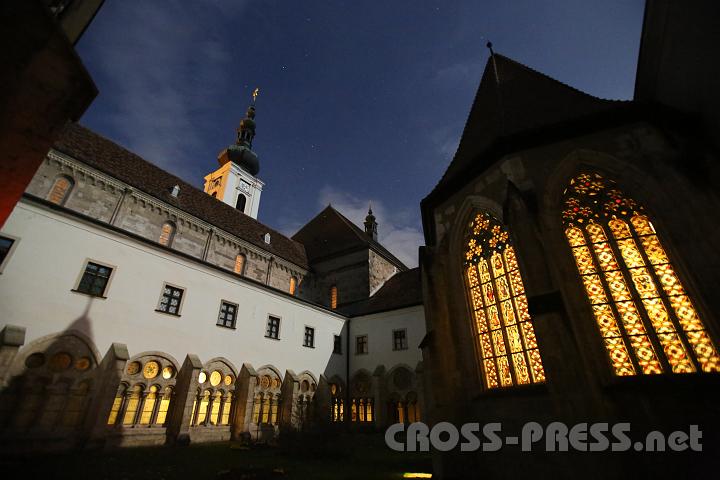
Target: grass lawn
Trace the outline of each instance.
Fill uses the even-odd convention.
[[[245,447],[230,443],[195,445],[184,447],[130,448],[101,451],[77,451],[59,454],[38,454],[0,459],[0,471],[6,479],[22,478],[73,479],[166,480],[187,478],[196,479],[318,479],[399,479],[406,472],[431,472],[431,461],[428,453],[393,452],[385,444],[382,434],[355,433],[306,437],[298,436],[275,447],[263,446]]]

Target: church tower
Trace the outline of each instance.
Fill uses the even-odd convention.
[[[258,214],[260,198],[264,184],[257,176],[259,172],[259,161],[257,156],[252,150],[252,142],[255,136],[255,100],[257,96],[258,88],[253,93],[253,102],[248,108],[245,118],[241,121],[237,131],[237,139],[236,143],[223,150],[218,156],[218,161],[220,168],[206,176],[204,189],[206,193],[256,219]]]

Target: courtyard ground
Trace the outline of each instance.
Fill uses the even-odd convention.
[[[0,468],[3,478],[91,479],[134,480],[210,479],[227,480],[254,479],[311,479],[400,479],[405,472],[431,472],[431,461],[428,453],[393,452],[385,444],[382,434],[338,434],[323,438],[310,438],[296,437],[277,446],[257,446],[247,447],[231,443],[195,445],[183,447],[130,448],[101,451],[80,450],[68,453],[40,454],[0,458]]]

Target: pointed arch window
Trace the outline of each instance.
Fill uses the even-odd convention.
[[[507,232],[495,218],[486,213],[478,213],[470,223],[465,243],[465,279],[471,301],[478,345],[479,361],[484,374],[484,381],[487,388],[493,388],[545,382],[545,374],[528,308],[523,284],[516,257]]]
[[[64,205],[74,185],[74,181],[69,177],[63,175],[58,177],[55,181],[48,195],[47,200],[58,205]]]
[[[623,193],[614,182],[594,173],[583,173],[572,179],[564,194],[563,221],[567,240],[571,249],[614,373],[619,376],[668,373],[720,372],[720,357],[688,293],[684,288],[649,218],[641,205]]]
[[[160,235],[158,240],[160,244],[166,246],[170,246],[173,240],[176,230],[175,225],[171,222],[165,222],[162,226]]]

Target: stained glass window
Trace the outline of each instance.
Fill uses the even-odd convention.
[[[466,284],[468,288],[478,346],[479,360],[486,388],[494,388],[544,382],[545,375],[535,336],[517,260],[507,232],[495,218],[486,213],[478,213],[469,224],[464,263]]]
[[[614,372],[618,376],[645,374],[707,372],[720,372],[720,359],[715,346],[673,267],[650,220],[641,205],[623,193],[613,181],[605,179],[596,173],[584,173],[572,179],[564,194],[564,209],[562,213],[566,236],[572,251]]]

